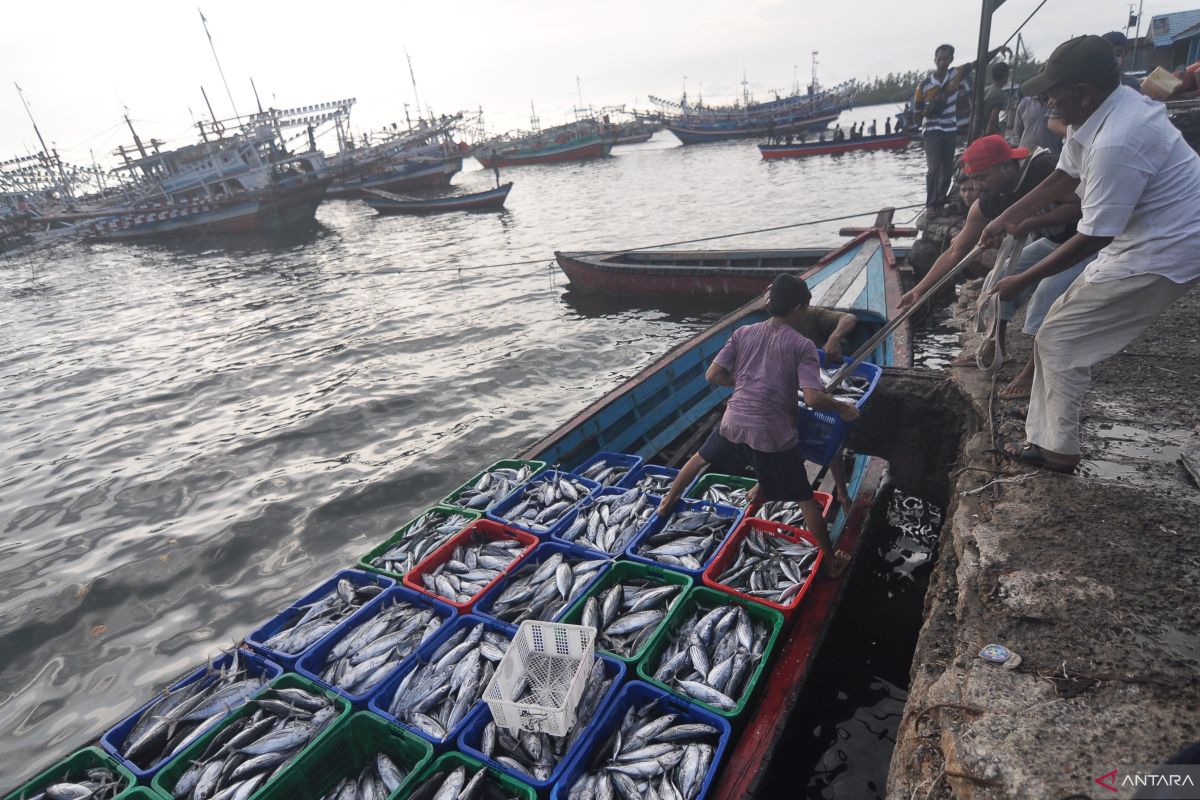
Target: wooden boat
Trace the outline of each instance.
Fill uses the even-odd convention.
[[[564,135],[547,140],[530,140],[495,148],[481,147],[473,151],[474,157],[486,168],[555,163],[605,157],[610,154],[613,141],[596,134],[568,138]]]
[[[735,328],[766,318],[764,299],[757,297],[688,341],[677,346],[528,449],[521,456],[570,466],[599,451],[615,451],[641,455],[652,463],[673,466],[688,458],[717,423],[729,390],[708,385],[703,373]],[[708,794],[709,800],[739,800],[753,796],[784,731],[847,581],[848,572],[839,579],[817,579],[806,599],[802,610],[783,631],[773,661],[748,708],[745,719]],[[850,344],[863,343],[896,315],[901,289],[896,260],[886,233],[891,210],[881,213],[876,225],[802,273],[814,293],[814,304],[853,311],[860,320]],[[884,476],[885,461],[856,453],[846,457],[849,489],[854,502],[848,514],[839,509],[830,523],[830,535],[838,547],[853,554],[860,549],[869,512]],[[909,329],[903,324],[879,344],[868,360],[879,365],[910,365],[911,353]]]
[[[841,111],[850,107],[844,86],[828,91],[798,92],[766,102],[755,102],[748,92],[744,91],[741,103],[723,106],[705,106],[701,104],[689,104],[685,94],[679,103],[650,95],[650,101],[659,107],[663,126],[672,131],[684,145],[740,138],[765,137],[800,133],[822,129],[837,118]]]
[[[765,290],[777,275],[786,272],[800,274],[818,266],[840,269],[852,257],[845,247],[833,250],[813,248],[741,251],[630,251],[614,253],[599,251],[555,253],[559,266],[569,279],[574,290],[630,297],[664,297],[749,298]]]
[[[488,191],[436,198],[418,198],[404,197],[383,191],[375,190],[366,190],[368,194],[364,198],[367,203],[380,214],[416,214],[497,209],[502,208],[512,186],[510,182]]]
[[[831,155],[857,151],[864,151],[888,149],[903,149],[909,145],[911,138],[908,130],[897,133],[879,135],[871,137],[833,141],[800,142],[789,144],[763,144],[757,145],[764,160],[822,155]]]

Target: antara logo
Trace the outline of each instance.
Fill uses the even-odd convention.
[[[1095,779],[1096,783],[1114,793],[1117,793],[1116,783],[1118,774],[1118,770],[1115,769],[1110,772],[1103,775]]]
[[[1173,787],[1178,788],[1195,786],[1191,775],[1185,774],[1157,774],[1152,772],[1147,774],[1136,773],[1126,774],[1123,778],[1118,775],[1119,770],[1115,769],[1093,780],[1095,783],[1114,793],[1119,793],[1117,786],[1137,788],[1146,787]]]

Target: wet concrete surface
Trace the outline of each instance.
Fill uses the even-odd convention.
[[[1083,465],[1077,476],[1064,476],[1009,461],[996,461],[984,451],[996,444],[1023,440],[1022,402],[990,402],[993,378],[973,368],[952,368],[950,378],[966,406],[961,467],[951,475],[951,501],[913,666],[911,688],[888,778],[888,798],[1124,798],[1094,781],[1114,769],[1165,762],[1200,735],[1200,491],[1179,456],[1194,451],[1200,432],[1196,398],[1200,395],[1200,291],[1192,291],[1122,353],[1097,367],[1082,409]],[[1019,333],[1020,318],[1009,334],[1010,357],[994,384],[1003,387],[1030,356],[1032,339]],[[1008,670],[977,657],[988,643],[1003,644],[1022,658],[1017,667]]]

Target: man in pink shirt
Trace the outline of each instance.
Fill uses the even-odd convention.
[[[720,470],[735,473],[751,467],[758,479],[755,500],[798,502],[803,510],[805,525],[825,555],[829,575],[834,578],[845,568],[844,554],[835,557],[824,520],[810,486],[799,446],[797,411],[799,392],[812,409],[838,414],[846,422],[858,418],[857,407],[835,399],[824,390],[816,345],[797,330],[808,310],[811,293],[803,280],[785,273],[773,281],[768,301],[769,320],[736,329],[705,374],[709,383],[734,389],[719,427],[683,467],[659,506],[659,514],[667,514],[694,478],[711,464]]]

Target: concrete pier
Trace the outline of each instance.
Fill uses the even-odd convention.
[[[1078,476],[1064,476],[988,455],[988,448],[1024,438],[1020,403],[993,401],[992,392],[1007,383],[1030,355],[1032,339],[1019,333],[1020,317],[1009,332],[1009,358],[996,381],[973,367],[952,369],[948,380],[963,404],[947,421],[961,430],[959,468],[950,475],[947,517],[912,670],[912,685],[891,765],[887,790],[891,799],[1131,797],[1132,791],[1114,793],[1094,780],[1127,765],[1160,764],[1200,737],[1200,496],[1193,475],[1200,432],[1200,289],[1183,298],[1124,352],[1096,368],[1083,409],[1083,464]],[[1020,665],[1010,669],[982,660],[979,650],[990,642],[1004,645],[1020,656]],[[977,346],[974,333],[964,339],[969,351]]]

